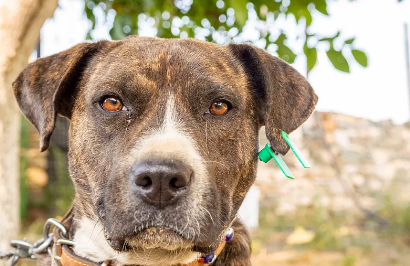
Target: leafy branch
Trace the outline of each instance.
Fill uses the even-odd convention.
[[[355,46],[355,38],[342,39],[339,32],[333,36],[320,37],[318,33],[312,32],[311,28],[314,18],[313,14],[317,15],[330,16],[328,12],[328,3],[332,0],[252,0],[252,4],[245,0],[114,0],[85,0],[85,10],[87,17],[92,23],[88,38],[92,39],[93,31],[97,26],[97,20],[101,18],[101,13],[105,14],[105,23],[110,23],[110,36],[114,39],[121,39],[129,35],[138,35],[148,28],[155,36],[170,38],[195,38],[223,44],[231,42],[250,43],[276,54],[284,60],[290,63],[294,62],[298,55],[295,51],[302,47],[289,46],[289,41],[304,39],[303,52],[306,57],[307,72],[311,71],[317,63],[317,57],[320,47],[327,47],[326,54],[333,66],[338,70],[345,72],[350,72],[350,63],[355,61],[365,68],[368,64],[366,54]],[[302,28],[304,33],[292,38],[284,30],[277,27],[278,18],[296,21],[297,27]],[[335,41],[344,44],[336,50]],[[249,34],[249,28],[252,28],[252,34]]]

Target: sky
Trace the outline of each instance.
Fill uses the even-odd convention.
[[[390,119],[394,122],[399,124],[410,120],[410,100],[407,81],[404,38],[404,22],[410,23],[410,0],[404,0],[401,4],[394,0],[357,0],[353,2],[347,0],[329,1],[328,9],[330,18],[316,12],[314,16],[312,31],[329,36],[340,30],[345,38],[355,37],[355,47],[368,53],[369,65],[366,69],[354,62],[350,64],[351,73],[343,73],[335,69],[327,58],[324,50],[318,54],[318,63],[309,75],[309,81],[319,96],[317,110],[337,112],[378,121]],[[83,12],[83,0],[59,0],[59,7],[56,11],[53,18],[47,20],[41,31],[41,47],[43,56],[49,55],[59,52],[85,40],[86,34],[90,25]],[[285,28],[287,32],[297,31],[294,21],[283,19],[277,22],[277,28]],[[108,25],[100,23],[99,31],[94,32],[94,38],[101,39],[108,39]],[[292,65],[304,75],[305,59],[301,55]],[[144,30],[142,34],[151,35],[149,30]],[[292,47],[298,43],[288,43]],[[251,36],[251,30],[247,30]]]

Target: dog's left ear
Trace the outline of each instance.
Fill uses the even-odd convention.
[[[28,65],[14,82],[13,85],[14,93],[20,108],[24,114],[35,126],[40,134],[40,151],[45,151],[48,147],[50,138],[55,126],[56,115],[59,114],[71,119],[72,108],[79,81],[91,57],[97,54],[101,49],[107,45],[108,41],[102,41],[95,43],[82,43],[60,53],[39,59]]]
[[[273,56],[261,49],[245,44],[230,44],[229,47],[234,56],[238,59],[244,68],[246,74],[251,88],[254,94],[255,102],[260,113],[261,124],[265,126],[267,138],[270,142],[272,149],[282,154],[286,154],[289,149],[289,147],[281,135],[282,130],[288,133],[292,132],[302,124],[311,114],[314,110],[318,98],[313,89],[304,77],[288,64],[282,60]]]

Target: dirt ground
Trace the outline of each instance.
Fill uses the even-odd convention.
[[[410,248],[409,244],[410,234],[403,233],[401,236],[387,231],[382,232],[364,231],[353,231],[348,234],[345,229],[345,233],[341,235],[330,231],[328,235],[321,235],[309,230],[302,229],[291,232],[271,232],[268,241],[264,240],[261,241],[259,236],[261,232],[254,233],[252,265],[255,266],[361,266],[406,266],[410,265]],[[328,237],[331,233],[332,237]]]
[[[267,265],[278,266],[353,266],[405,266],[410,265],[410,253],[401,253],[391,247],[377,252],[368,252],[359,249],[350,251],[346,253],[338,251],[317,251],[308,249],[302,250],[286,250],[269,253],[265,250],[253,256],[252,261],[253,266],[263,266]]]

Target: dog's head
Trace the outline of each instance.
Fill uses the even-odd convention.
[[[154,250],[175,255],[175,250],[187,250],[194,252],[206,252],[218,247],[221,232],[233,222],[239,207],[256,176],[258,145],[258,130],[265,124],[268,138],[273,149],[285,155],[289,148],[280,135],[281,131],[292,132],[308,118],[314,109],[317,97],[308,82],[288,64],[260,49],[247,45],[233,44],[222,46],[190,39],[185,40],[130,37],[122,41],[112,42],[83,43],[58,54],[40,59],[29,65],[13,84],[17,100],[23,112],[40,132],[40,150],[46,150],[55,125],[56,115],[60,114],[71,120],[69,136],[69,167],[76,192],[75,204],[76,218],[92,220],[105,231],[107,242],[113,250]]]

